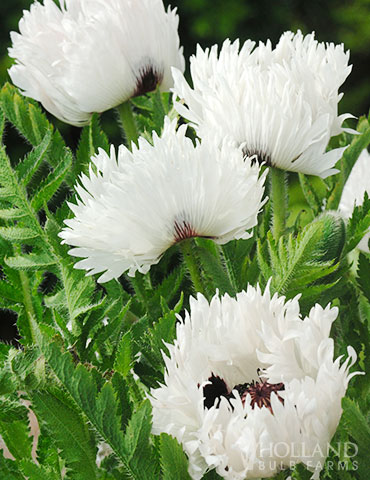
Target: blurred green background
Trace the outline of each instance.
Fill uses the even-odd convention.
[[[305,34],[315,30],[317,40],[345,44],[346,49],[350,49],[353,71],[341,90],[346,94],[340,104],[340,113],[349,112],[357,116],[367,113],[370,106],[370,0],[354,0],[345,2],[336,0],[321,1],[317,0],[285,0],[279,1],[265,0],[173,0],[163,2],[178,8],[180,19],[180,36],[186,58],[193,54],[197,43],[204,47],[222,43],[225,38],[245,40],[249,38],[257,41],[266,41],[269,37],[274,45],[284,31],[301,29]],[[18,29],[18,22],[22,15],[22,10],[30,8],[31,0],[0,0],[0,85],[8,80],[7,71],[12,62],[7,55],[7,49],[10,45],[9,31]],[[28,148],[12,129],[7,129],[6,136],[7,149],[12,159],[16,159],[23,155]],[[17,316],[0,311],[0,316],[6,321],[0,321],[0,338],[11,340],[17,332],[13,326]],[[121,138],[117,128],[113,112],[106,112],[101,117],[104,128],[113,143],[119,143]],[[66,125],[50,117],[62,132],[68,144],[73,148],[77,145],[80,133],[80,129]],[[291,190],[291,201],[295,210],[304,208],[303,202],[298,184],[294,181]]]

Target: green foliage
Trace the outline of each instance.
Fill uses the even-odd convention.
[[[107,152],[109,149],[109,145],[107,137],[101,129],[98,115],[94,114],[89,125],[83,128],[80,139],[79,145],[76,154],[76,161],[73,167],[71,178],[73,182],[81,172],[88,173],[88,170],[90,162],[90,158],[101,148]]]
[[[358,264],[358,282],[361,289],[363,293],[366,297],[370,303],[370,259],[366,256],[364,254],[360,254]]]
[[[163,472],[163,480],[171,480],[175,478],[179,480],[190,480],[190,477],[187,471],[188,467],[188,461],[181,447],[175,439],[163,432],[160,436],[160,452],[161,464]]]
[[[89,478],[93,480],[97,478],[96,473],[96,454],[94,441],[83,418],[69,403],[67,399],[62,396],[60,390],[54,393],[46,391],[42,392],[33,392],[31,395],[32,403],[32,407],[38,418],[44,421],[51,437],[52,437],[66,462],[66,467],[70,470],[69,475],[71,479],[82,480]]]
[[[370,227],[370,200],[366,192],[365,194],[364,203],[360,206],[356,206],[353,211],[352,215],[348,223],[347,230],[347,243],[345,251],[347,253],[354,249],[358,244],[364,236]]]
[[[281,237],[277,243],[269,232],[265,242],[257,241],[257,254],[258,262],[261,272],[261,279],[264,286],[271,277],[271,292],[277,292],[291,298],[302,292],[302,300],[310,300],[311,304],[318,299],[321,293],[332,286],[336,279],[329,275],[338,270],[338,263],[334,263],[338,258],[338,239],[340,244],[343,233],[339,230],[335,232],[333,241],[329,242],[325,231],[325,221],[319,219],[304,228],[302,232],[298,234],[296,238],[291,234],[285,237]],[[328,244],[334,247],[335,255],[329,250]]]
[[[370,446],[370,429],[367,421],[356,403],[352,400],[348,398],[343,398],[342,402],[343,408],[343,422],[345,425],[347,431],[356,443],[358,450],[358,455],[355,457],[358,462],[360,478],[366,478],[366,476],[370,470],[370,461],[368,453]]]

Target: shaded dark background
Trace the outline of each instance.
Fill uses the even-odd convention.
[[[249,38],[258,41],[266,41],[269,37],[274,45],[284,31],[301,29],[303,33],[316,32],[316,38],[320,41],[343,43],[351,52],[352,73],[342,88],[345,95],[340,104],[340,112],[350,112],[357,116],[367,113],[370,106],[370,0],[354,0],[345,2],[336,0],[321,1],[317,0],[284,0],[280,1],[264,0],[174,0],[163,2],[178,8],[180,19],[180,36],[186,59],[194,52],[197,43],[204,47],[222,43],[225,38],[235,39],[240,38],[241,42]],[[32,2],[28,0],[0,0],[0,85],[8,80],[7,71],[12,62],[7,55],[7,49],[10,45],[9,31],[17,29],[18,22],[22,15],[22,9],[28,9]],[[17,317],[9,312],[0,310],[0,339],[11,341],[17,332],[14,325]],[[8,129],[6,141],[7,147],[15,159],[28,149],[15,133]],[[53,119],[72,149],[76,146],[80,133],[80,129],[71,127]],[[113,114],[108,112],[102,116],[103,126],[114,143],[117,135]]]

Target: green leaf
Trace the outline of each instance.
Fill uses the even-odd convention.
[[[105,134],[101,129],[98,114],[95,113],[92,117],[89,125],[84,127],[82,131],[78,148],[76,155],[76,161],[73,168],[73,180],[82,172],[87,173],[91,160],[91,156],[95,155],[100,147],[107,152],[109,151],[109,143]]]
[[[0,466],[1,478],[5,480],[24,480],[24,477],[19,470],[18,467],[17,463],[11,460],[7,459],[3,456],[2,452],[0,452]],[[32,480],[34,479],[29,479]]]
[[[320,294],[332,286],[337,279],[330,276],[337,270],[339,265],[338,260],[344,242],[344,229],[342,220],[335,215],[326,213],[310,224],[295,238],[291,235],[280,238],[277,244],[270,232],[267,236],[267,240],[262,244],[259,240],[257,247],[257,257],[263,280],[262,285],[264,286],[269,278],[272,278],[271,285],[271,291],[292,298],[298,293],[302,293],[302,300],[307,296],[314,301],[318,301]],[[327,277],[326,282],[322,278]]]
[[[345,253],[348,253],[354,249],[362,239],[368,231],[370,227],[370,199],[367,193],[365,192],[363,204],[354,208],[352,215],[348,222],[347,227],[347,240],[345,249]]]
[[[14,421],[21,420],[25,422],[27,421],[27,409],[16,400],[8,397],[0,396],[0,421],[5,423]]]
[[[180,444],[174,438],[167,434],[163,433],[160,436],[160,461],[163,473],[163,480],[192,480],[188,472],[188,460]]]
[[[335,210],[338,208],[344,185],[349,176],[354,165],[361,153],[370,143],[370,127],[368,119],[365,117],[361,117],[356,128],[362,135],[354,135],[353,139],[349,147],[345,150],[341,161],[340,172],[335,179],[336,179],[334,188],[327,202],[327,209]]]
[[[39,145],[35,149],[30,152],[24,160],[17,165],[16,170],[19,181],[26,185],[30,181],[32,177],[36,172],[44,159],[47,153],[51,143],[52,139],[52,130],[48,129],[43,139]]]
[[[27,255],[19,255],[15,257],[6,258],[5,263],[11,268],[18,270],[37,270],[41,269],[44,270],[56,263],[56,259],[46,253],[36,254],[32,253]]]
[[[120,420],[117,414],[120,405],[115,396],[114,390],[110,383],[105,383],[98,396],[98,386],[96,382],[97,373],[94,375],[81,365],[75,368],[69,353],[62,354],[59,349],[54,343],[50,343],[49,339],[43,336],[37,324],[31,320],[39,343],[50,367],[56,376],[74,401],[80,410],[87,418],[91,424],[98,432],[102,439],[110,445],[114,453],[121,461],[128,477],[137,480],[144,480],[141,471],[135,464],[132,465],[128,458],[128,453],[125,447],[125,443]],[[145,458],[142,462],[146,462]]]
[[[16,459],[31,458],[32,439],[29,435],[30,431],[28,425],[26,421],[13,421],[12,423],[0,421],[0,434],[3,438],[8,448],[11,453]]]
[[[172,343],[175,337],[176,327],[176,323],[177,319],[174,311],[170,311],[162,317],[154,325],[151,335],[151,341],[152,349],[153,353],[157,355],[157,364],[162,368],[164,367],[162,357],[161,351],[168,351],[164,343]]]
[[[53,470],[49,466],[37,465],[32,461],[22,460],[20,463],[20,468],[25,476],[30,480],[61,480],[61,477],[59,473]],[[72,475],[68,474],[68,478],[73,478]],[[95,478],[94,476],[90,478]],[[84,477],[84,479],[88,477]]]
[[[23,302],[23,298],[22,294],[19,290],[19,289],[4,280],[3,280],[1,281],[0,282],[0,302],[1,302],[5,299],[15,303],[21,303]]]
[[[19,227],[0,227],[0,236],[6,240],[12,242],[17,243],[21,243],[35,238],[38,236],[38,232],[32,229],[24,227],[25,228]]]
[[[150,443],[151,421],[151,406],[149,400],[145,400],[138,410],[133,414],[127,426],[125,438],[125,448],[129,455],[129,462],[131,467],[136,471],[140,472],[141,478],[151,480],[157,477],[158,466],[153,453],[153,449]]]
[[[5,126],[5,114],[2,108],[0,106],[0,142],[2,145],[3,141],[3,137]]]
[[[38,418],[46,423],[48,431],[49,431],[61,452],[61,456],[65,459],[66,465],[72,472],[68,472],[71,479],[82,480],[89,479],[93,480],[97,478],[96,473],[96,454],[94,440],[89,430],[87,425],[80,414],[68,404],[61,394],[56,395],[50,392],[33,392],[31,396],[33,408]]]
[[[48,130],[53,129],[39,105],[31,99],[20,95],[17,90],[13,85],[6,83],[2,89],[0,95],[0,104],[5,113],[7,119],[13,124],[20,134],[26,138],[30,144],[36,147],[40,145]],[[57,167],[64,155],[65,144],[59,132],[55,131],[53,135],[50,151],[53,154],[47,156],[47,162],[52,166]]]
[[[343,398],[342,401],[343,411],[342,420],[348,432],[355,441],[358,448],[358,455],[357,457],[360,473],[368,474],[370,470],[370,459],[368,453],[370,449],[370,428],[366,419],[356,403],[352,400],[348,398]],[[360,478],[366,478],[361,476]]]
[[[215,286],[219,289],[220,294],[228,293],[231,295],[235,295],[235,289],[232,284],[228,275],[222,264],[221,256],[216,257],[208,250],[197,245],[196,249],[196,255],[200,260],[202,266],[209,280],[209,282],[213,282]]]
[[[358,282],[363,293],[370,303],[370,260],[367,256],[360,252],[358,264]]]
[[[0,209],[0,218],[4,219],[5,220],[17,220],[23,218],[25,215],[24,211],[23,213],[19,208],[10,208],[8,209]]]
[[[319,197],[317,193],[309,176],[299,173],[298,175],[302,191],[307,202],[310,208],[311,208],[316,216],[320,211],[322,202],[321,202]]]
[[[32,208],[36,211],[40,210],[44,203],[49,202],[51,198],[55,193],[58,189],[68,173],[71,167],[73,162],[73,158],[72,154],[70,150],[66,149],[64,157],[60,160],[59,164],[55,168],[41,184],[37,191],[34,195],[31,202]]]
[[[133,364],[133,359],[131,334],[130,330],[123,335],[119,344],[114,365],[114,369],[124,377],[128,375],[131,369]]]

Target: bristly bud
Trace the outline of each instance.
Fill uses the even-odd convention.
[[[328,211],[323,213],[312,222],[315,224],[320,223],[322,226],[322,230],[321,239],[318,243],[318,248],[322,253],[320,256],[320,260],[324,262],[334,260],[334,264],[338,262],[342,253],[346,239],[346,230],[344,221],[338,212],[334,211]]]

